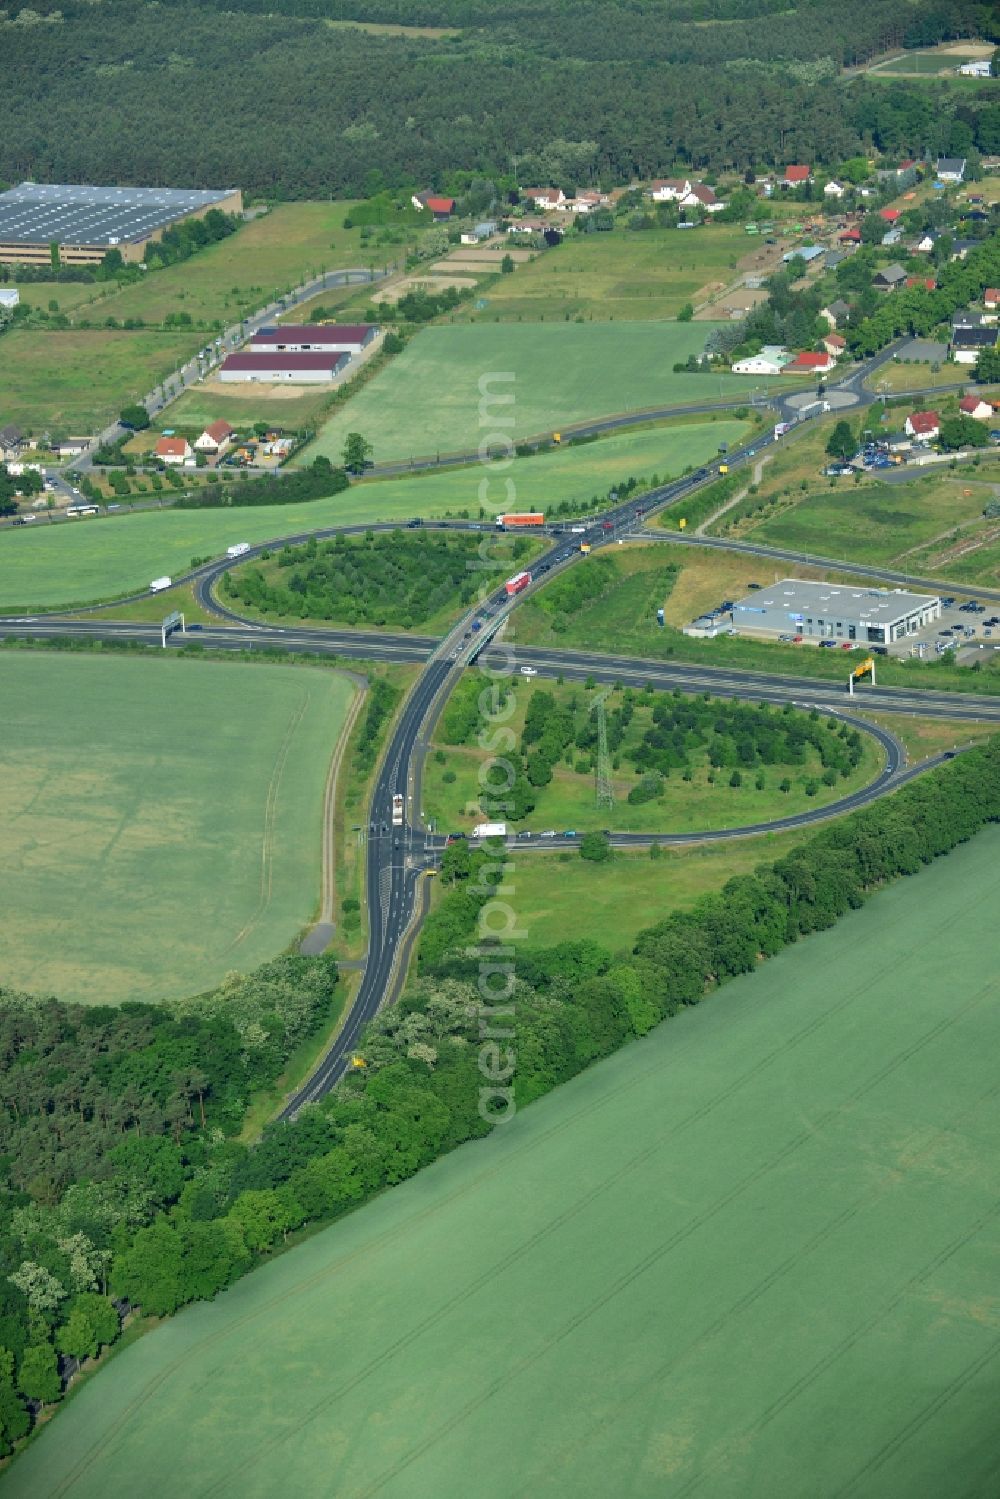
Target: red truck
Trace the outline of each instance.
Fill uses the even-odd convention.
[[[538,527],[544,525],[545,515],[540,512],[525,512],[521,513],[507,513],[496,516],[496,528],[503,530],[511,528]]]
[[[528,586],[532,580],[530,572],[522,570],[507,580],[504,586],[508,597],[512,597],[520,592]]]

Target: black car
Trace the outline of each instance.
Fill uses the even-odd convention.
[[[421,518],[412,518],[407,523],[407,528],[418,528],[422,526],[423,522]]]

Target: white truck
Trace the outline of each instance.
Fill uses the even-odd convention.
[[[161,576],[151,581],[150,587],[150,591],[154,593],[158,593],[169,589],[172,585],[172,579],[168,576]]]
[[[490,838],[506,838],[507,832],[506,824],[502,822],[484,823],[476,826],[472,831],[472,838],[480,840]]]
[[[232,545],[227,548],[227,557],[234,558],[247,554],[250,550],[250,543],[246,542],[241,542]]]

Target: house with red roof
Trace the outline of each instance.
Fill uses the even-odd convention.
[[[963,415],[971,417],[977,420],[992,420],[993,414],[993,406],[991,402],[987,401],[976,395],[967,395],[959,401],[959,410]]]
[[[1000,310],[1000,289],[994,288],[987,288],[984,293],[984,305],[986,309],[991,311]]]
[[[192,460],[194,456],[193,450],[185,438],[181,437],[163,436],[158,439],[154,451],[156,456],[165,464],[179,465]]]
[[[936,411],[930,410],[913,412],[906,420],[904,426],[908,435],[921,442],[927,443],[935,441],[938,437],[940,432],[940,416]]]
[[[455,200],[450,197],[429,193],[421,193],[411,197],[411,202],[416,209],[429,211],[436,221],[445,221],[451,217],[455,208]]]
[[[726,205],[718,199],[713,189],[705,184],[696,183],[679,200],[681,207],[698,207],[707,213],[712,214],[722,211]]]
[[[916,288],[931,291],[937,289],[937,283],[935,279],[931,278],[915,276],[909,276],[906,280],[906,289],[912,289]]]
[[[884,208],[879,210],[879,216],[885,221],[890,224],[896,223],[901,217],[901,211],[894,208]]]
[[[844,352],[847,346],[845,337],[835,332],[831,332],[821,340],[822,347],[834,359],[839,358]]]
[[[811,177],[811,167],[807,165],[795,164],[786,167],[782,185],[786,187],[799,186],[809,181]]]
[[[835,364],[835,358],[828,352],[803,351],[796,355],[793,361],[785,366],[783,372],[789,374],[804,373],[819,374],[826,373],[833,369]]]
[[[234,435],[234,430],[228,422],[220,419],[208,425],[194,443],[195,451],[214,455],[224,453],[229,446]]]
[[[839,243],[847,245],[859,245],[863,242],[860,230],[855,227],[846,230],[838,236]]]

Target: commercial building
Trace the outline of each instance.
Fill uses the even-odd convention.
[[[753,633],[775,637],[783,634],[800,635],[807,640],[832,639],[842,643],[889,645],[916,634],[941,616],[941,598],[904,591],[785,578],[774,585],[751,594],[734,605],[732,617],[737,634]]]
[[[221,381],[231,383],[245,382],[294,383],[308,384],[330,382],[351,360],[347,352],[280,352],[260,351],[236,353],[228,357],[220,368],[217,378]]]
[[[341,352],[350,355],[358,352],[372,343],[380,331],[378,325],[339,325],[335,324],[293,325],[265,326],[252,334],[247,345],[249,351],[282,353]]]
[[[110,249],[117,249],[127,262],[142,262],[149,241],[159,238],[167,227],[190,218],[201,218],[213,208],[230,213],[242,213],[242,194],[236,189],[210,191],[174,189],[24,183],[0,195],[0,263],[50,264],[55,245],[61,264],[99,263]]]

